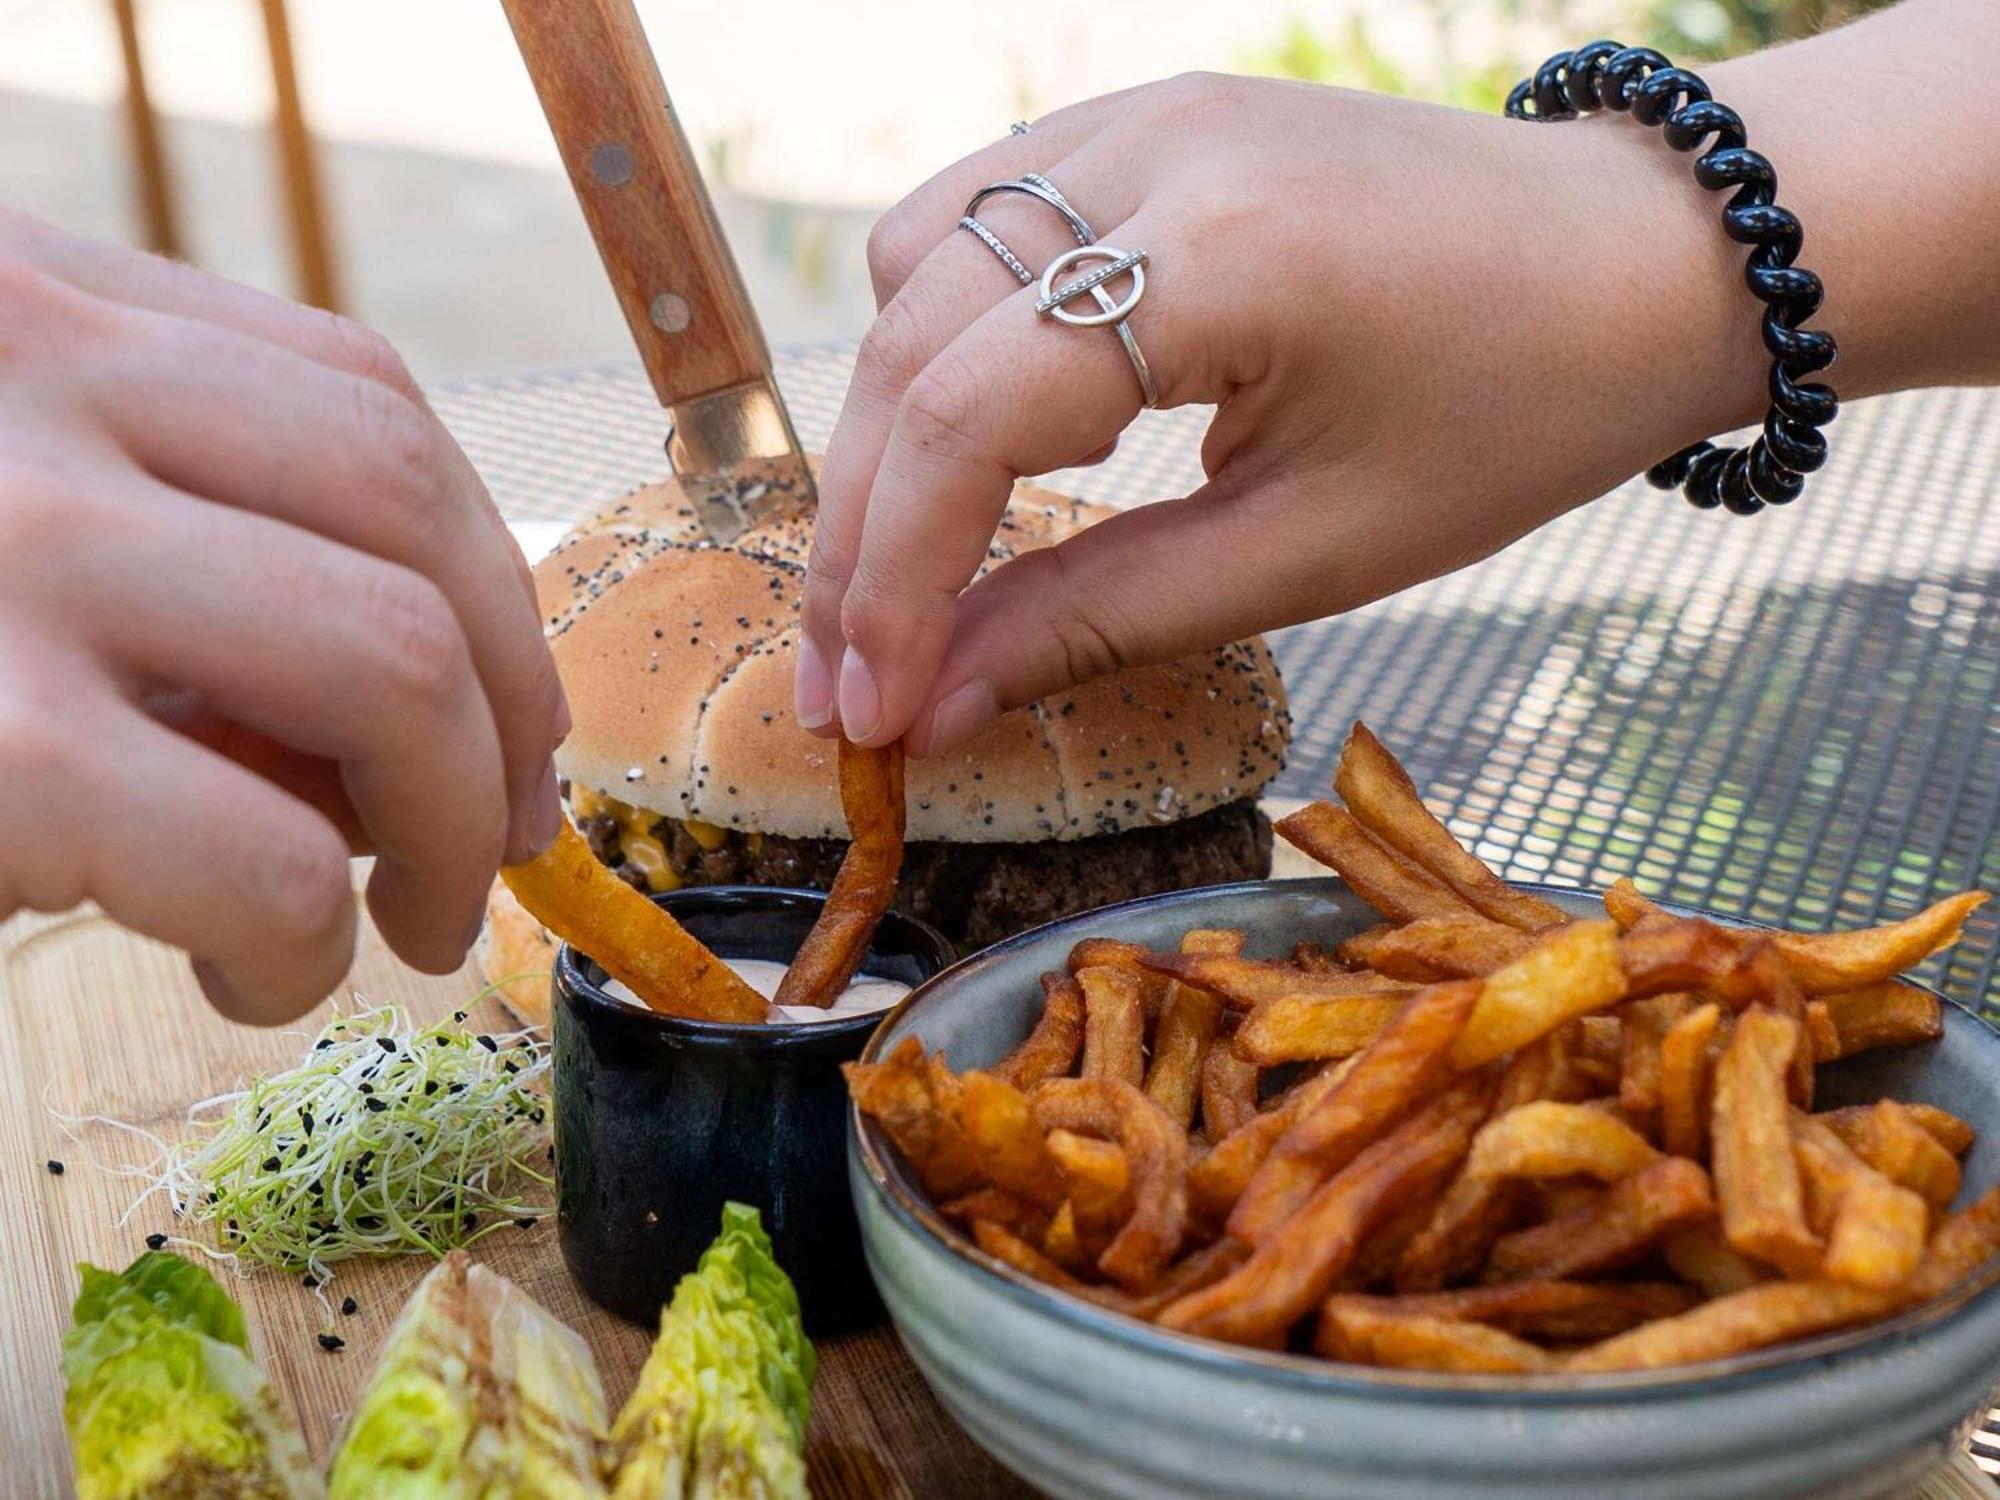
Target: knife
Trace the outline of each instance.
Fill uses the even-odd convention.
[[[811,509],[817,502],[813,476],[774,380],[769,349],[631,0],[501,0],[646,372],[671,424],[666,446],[669,461],[713,539],[722,543],[765,521]]]

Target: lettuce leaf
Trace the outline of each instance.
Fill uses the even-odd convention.
[[[795,1288],[777,1263],[756,1210],[734,1202],[725,1206],[720,1234],[691,1273],[683,1277],[662,1316],[660,1332],[633,1393],[613,1425],[614,1500],[729,1500],[732,1496],[768,1500],[803,1500],[807,1493],[802,1454],[817,1358],[803,1331]]]
[[[71,1436],[78,1500],[177,1500],[318,1500],[325,1492],[295,1423],[248,1354],[242,1312],[202,1267],[170,1254],[151,1251],[117,1274],[86,1265],[63,1353],[66,1425]]]

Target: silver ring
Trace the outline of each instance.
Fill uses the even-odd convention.
[[[1026,285],[1036,285],[1037,278],[975,214],[987,198],[1004,193],[1020,193],[1044,203],[1062,216],[1077,241],[1077,248],[1058,257],[1041,276],[1036,315],[1080,327],[1109,326],[1118,336],[1140,384],[1144,407],[1157,408],[1160,397],[1152,372],[1127,319],[1144,293],[1146,251],[1129,252],[1098,244],[1094,230],[1044,174],[1031,172],[982,187],[969,201],[957,226],[974,234]],[[1054,286],[1054,275],[1089,256],[1109,263],[1059,288]],[[1070,314],[1063,304],[1087,294],[1099,305],[1098,315]],[[1129,273],[1134,285],[1122,300],[1112,297],[1103,284]],[[1027,133],[1018,121],[1015,133]]]
[[[1031,124],[1025,120],[1013,122],[1010,126],[1010,134],[1017,136],[1030,134],[1032,130]]]

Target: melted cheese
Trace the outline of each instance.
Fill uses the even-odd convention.
[[[660,815],[650,810],[631,806],[592,789],[572,784],[571,804],[578,820],[609,816],[617,825],[620,851],[625,861],[643,876],[649,889],[655,892],[666,892],[680,888],[683,880],[671,863],[663,843],[650,832]]]

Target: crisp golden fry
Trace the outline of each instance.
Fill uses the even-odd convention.
[[[1389,977],[1424,983],[1485,976],[1521,957],[1533,944],[1532,936],[1490,918],[1467,918],[1430,918],[1388,929],[1368,945],[1369,968]]]
[[[1050,1080],[1040,1085],[1035,1096],[1035,1113],[1045,1129],[1065,1129],[1116,1138],[1124,1150],[1133,1201],[1132,1211],[1097,1263],[1102,1274],[1130,1290],[1145,1291],[1180,1248],[1187,1222],[1186,1133],[1130,1083],[1100,1077]]]
[[[1034,1279],[1067,1291],[1080,1293],[1086,1289],[1083,1283],[1049,1256],[995,1221],[982,1219],[973,1221],[972,1228],[975,1240],[981,1250],[1015,1270]]]
[[[1630,1126],[1587,1104],[1535,1101],[1521,1105],[1487,1122],[1476,1136],[1465,1169],[1469,1176],[1555,1178],[1585,1174],[1607,1183],[1616,1182],[1657,1160],[1660,1154]]]
[[[907,1036],[879,1064],[851,1063],[842,1065],[851,1095],[861,1110],[875,1118],[908,1161],[929,1195],[936,1200],[957,1197],[985,1183],[985,1174],[952,1106],[939,1099],[930,1065],[917,1038]]]
[[[1449,1052],[1481,992],[1479,981],[1461,981],[1420,991],[1412,997],[1339,1082],[1285,1133],[1244,1190],[1228,1218],[1230,1235],[1252,1246],[1261,1246],[1319,1186],[1353,1160],[1359,1151],[1384,1135],[1447,1075]]]
[[[1531,1373],[1555,1369],[1557,1359],[1542,1348],[1495,1327],[1423,1314],[1394,1305],[1401,1300],[1336,1294],[1323,1305],[1314,1347],[1328,1359],[1387,1367],[1475,1373]]]
[[[1358,722],[1351,729],[1336,772],[1335,789],[1357,821],[1382,842],[1449,886],[1470,906],[1488,918],[1530,932],[1564,923],[1568,915],[1549,901],[1511,888],[1466,848],[1427,810],[1406,771],[1363,724]]]
[[[1155,1031],[1152,1060],[1144,1082],[1145,1093],[1185,1130],[1192,1123],[1200,1091],[1203,1065],[1221,1023],[1222,1002],[1209,991],[1176,981],[1169,984]],[[1245,936],[1239,931],[1198,930],[1184,934],[1180,945],[1182,953],[1233,956],[1241,954]]]
[[[1451,1065],[1460,1071],[1470,1070],[1523,1047],[1576,1016],[1603,1009],[1623,997],[1626,985],[1615,928],[1609,922],[1575,922],[1551,932],[1524,956],[1487,976],[1474,1010],[1452,1048]]]
[[[1310,857],[1334,870],[1372,907],[1399,923],[1426,917],[1462,917],[1479,913],[1446,884],[1402,855],[1376,841],[1348,811],[1330,802],[1315,802],[1276,822],[1275,831]]]
[[[1083,993],[1085,1005],[1085,1034],[1080,1072],[1082,1076],[1109,1078],[1137,1087],[1143,1079],[1145,1014],[1138,976],[1126,969],[1108,966],[1091,966],[1078,971],[1076,977]]]
[[[1025,1090],[1047,1078],[1068,1074],[1082,1048],[1085,1030],[1085,1003],[1081,988],[1069,974],[1050,973],[1040,977],[1045,1008],[1028,1037],[1005,1058],[988,1070],[996,1077]]]
[[[1201,1088],[1201,1109],[1205,1132],[1211,1142],[1218,1143],[1255,1118],[1259,1107],[1259,1070],[1256,1064],[1236,1053],[1232,1038],[1223,1038],[1211,1047],[1204,1061]]]
[[[1562,1367],[1572,1373],[1658,1368],[1713,1359],[1886,1316],[1898,1306],[1896,1295],[1829,1281],[1770,1281],[1714,1300],[1681,1315],[1648,1323],[1570,1356]]]
[[[1492,1088],[1477,1077],[1461,1080],[1389,1134],[1369,1145],[1322,1185],[1239,1268],[1216,1283],[1171,1304],[1159,1315],[1162,1326],[1260,1347],[1271,1347],[1323,1296],[1350,1265],[1365,1235],[1435,1188],[1456,1167],[1487,1104]]]
[[[1692,996],[1673,993],[1631,1001],[1621,1008],[1622,1048],[1619,1100],[1626,1115],[1633,1120],[1650,1123],[1657,1120],[1661,1106],[1662,1049],[1666,1033],[1678,1019],[1695,1005]]]
[[[1841,1135],[1860,1158],[1891,1181],[1917,1192],[1931,1207],[1941,1211],[1949,1206],[1962,1184],[1962,1170],[1957,1160],[1933,1137],[1910,1106],[1883,1099],[1869,1109],[1853,1139]],[[1837,1125],[1827,1122],[1837,1132]]]
[[[1829,1279],[1882,1290],[1897,1286],[1915,1271],[1924,1250],[1930,1215],[1924,1200],[1915,1192],[1894,1183],[1859,1159],[1830,1128],[1806,1115],[1797,1113],[1792,1120],[1794,1147],[1806,1192],[1808,1215],[1815,1231],[1824,1234],[1827,1250],[1820,1271]],[[1926,1134],[1925,1144],[1941,1152]]]
[[[1706,1155],[1707,1128],[1711,1107],[1711,1045],[1720,1021],[1720,1006],[1709,1001],[1676,1018],[1660,1041],[1658,1057],[1658,1093],[1661,1147],[1668,1153],[1698,1159]]]
[[[1042,1249],[1047,1256],[1070,1273],[1080,1275],[1089,1269],[1096,1258],[1083,1243],[1077,1227],[1073,1204],[1066,1199],[1050,1219],[1040,1238]],[[1018,1235],[1023,1231],[1015,1226],[1007,1225]]]
[[[761,1023],[772,1014],[768,1002],[669,916],[596,859],[580,834],[565,819],[555,842],[533,860],[502,868],[501,877],[520,904],[551,933],[590,958],[657,1012],[703,1020]]]
[[[1067,1195],[1067,1183],[1047,1147],[1027,1096],[1001,1079],[977,1070],[961,1075],[957,1117],[983,1170],[995,1185],[1039,1206],[1046,1212],[1053,1213]]]
[[[1014,1233],[1028,1239],[1042,1238],[1051,1222],[1047,1212],[1034,1203],[995,1186],[986,1186],[940,1203],[938,1210],[943,1217],[968,1229],[976,1221],[987,1220],[997,1223]]]
[[[838,779],[843,812],[851,838],[819,916],[782,979],[773,1003],[782,1006],[831,1006],[861,967],[877,926],[892,904],[902,864],[905,824],[904,755],[900,742],[874,749],[861,748],[842,738],[838,747]]]
[[[1135,1293],[1108,1286],[1086,1286],[1079,1294],[1108,1308],[1150,1321],[1174,1301],[1221,1279],[1239,1266],[1249,1252],[1233,1240],[1221,1239],[1194,1251],[1165,1270],[1154,1287],[1145,1292]]]
[[[1727,1243],[1718,1222],[1702,1223],[1667,1240],[1662,1248],[1663,1257],[1674,1274],[1711,1298],[1725,1296],[1770,1279],[1774,1273],[1739,1253]]]
[[[1600,1340],[1647,1321],[1686,1312],[1699,1298],[1693,1291],[1677,1284],[1657,1282],[1603,1283],[1572,1281],[1525,1281],[1425,1294],[1386,1297],[1334,1296],[1325,1306],[1371,1304],[1385,1312],[1457,1322],[1483,1324],[1520,1336],[1565,1341]]]
[[[1751,985],[1763,972],[1738,973],[1745,949],[1745,936],[1698,918],[1680,919],[1662,916],[1647,918],[1623,932],[1619,940],[1620,961],[1626,975],[1628,994],[1635,998],[1703,989],[1728,1003],[1733,1011],[1764,995]]]
[[[1335,956],[1342,966],[1349,969],[1373,969],[1372,955],[1377,945],[1401,929],[1397,923],[1385,922],[1366,929],[1342,941],[1335,950]]]
[[[1059,1129],[1048,1132],[1046,1144],[1068,1184],[1073,1233],[1090,1263],[1099,1258],[1134,1211],[1129,1172],[1123,1149],[1114,1143]]]
[[[1775,1265],[1797,1278],[1815,1275],[1825,1248],[1806,1222],[1797,1163],[1793,1156],[1785,1081],[1795,1050],[1804,1044],[1799,1023],[1760,1005],[1740,1015],[1715,1073],[1713,1112],[1713,1169],[1725,1236],[1738,1251]]]
[[[1119,940],[1086,938],[1074,945],[1066,963],[1072,976],[1089,967],[1110,967],[1129,970],[1138,979],[1145,1015],[1149,1022],[1157,1017],[1164,1003],[1168,982],[1165,976],[1147,969],[1141,961],[1148,953],[1141,945]]]
[[[1301,941],[1295,944],[1290,956],[1290,962],[1295,967],[1312,972],[1339,972],[1348,967],[1321,944],[1310,941]],[[1184,940],[1183,951],[1188,951]]]
[[[1936,996],[1906,984],[1889,982],[1862,989],[1831,993],[1815,999],[1811,1008],[1824,1014],[1835,1038],[1835,1049],[1830,1056],[1815,1053],[1823,1061],[1882,1048],[1935,1040],[1943,1035],[1942,1005]]]
[[[1665,916],[1664,910],[1643,895],[1629,878],[1621,877],[1602,893],[1602,899],[1608,916],[1622,932],[1629,931],[1650,916]]]
[[[1995,1186],[1968,1207],[1947,1217],[1933,1236],[1918,1271],[1902,1290],[1906,1299],[1912,1303],[1944,1294],[1984,1267],[2000,1252],[2000,1186]]]
[[[1872,1105],[1842,1106],[1821,1112],[1815,1116],[1837,1132],[1853,1147],[1859,1150],[1870,1114],[1882,1103],[1895,1103],[1953,1156],[1961,1156],[1970,1150],[1976,1139],[1976,1132],[1969,1123],[1937,1106],[1918,1102],[1884,1100]]]
[[[1503,1236],[1494,1246],[1485,1272],[1489,1281],[1554,1280],[1597,1274],[1627,1266],[1668,1240],[1714,1217],[1715,1203],[1708,1176],[1698,1164],[1676,1157],[1664,1157],[1617,1183],[1590,1206],[1526,1230]]]
[[[1289,1062],[1344,1057],[1368,1047],[1400,1007],[1403,1001],[1385,995],[1324,999],[1280,998],[1261,1003],[1247,1015],[1233,1037],[1234,1052],[1262,1068]]]
[[[1296,1086],[1275,1109],[1263,1114],[1252,1113],[1241,1126],[1229,1132],[1190,1167],[1189,1190],[1191,1209],[1202,1219],[1215,1224],[1224,1221],[1272,1149],[1306,1111],[1312,1108],[1339,1083],[1342,1074],[1324,1071]],[[1218,1047],[1211,1054],[1211,1063],[1225,1052]]]
[[[1809,995],[1825,995],[1881,984],[1959,938],[1966,917],[1988,899],[1985,893],[1974,891],[1948,897],[1904,921],[1873,929],[1828,933],[1777,933],[1773,938],[1800,987]]]
[[[1140,961],[1146,970],[1212,992],[1234,1009],[1248,1009],[1275,999],[1305,999],[1408,994],[1413,985],[1368,972],[1313,971],[1274,961],[1248,959],[1217,954],[1158,954],[1146,952]]]

